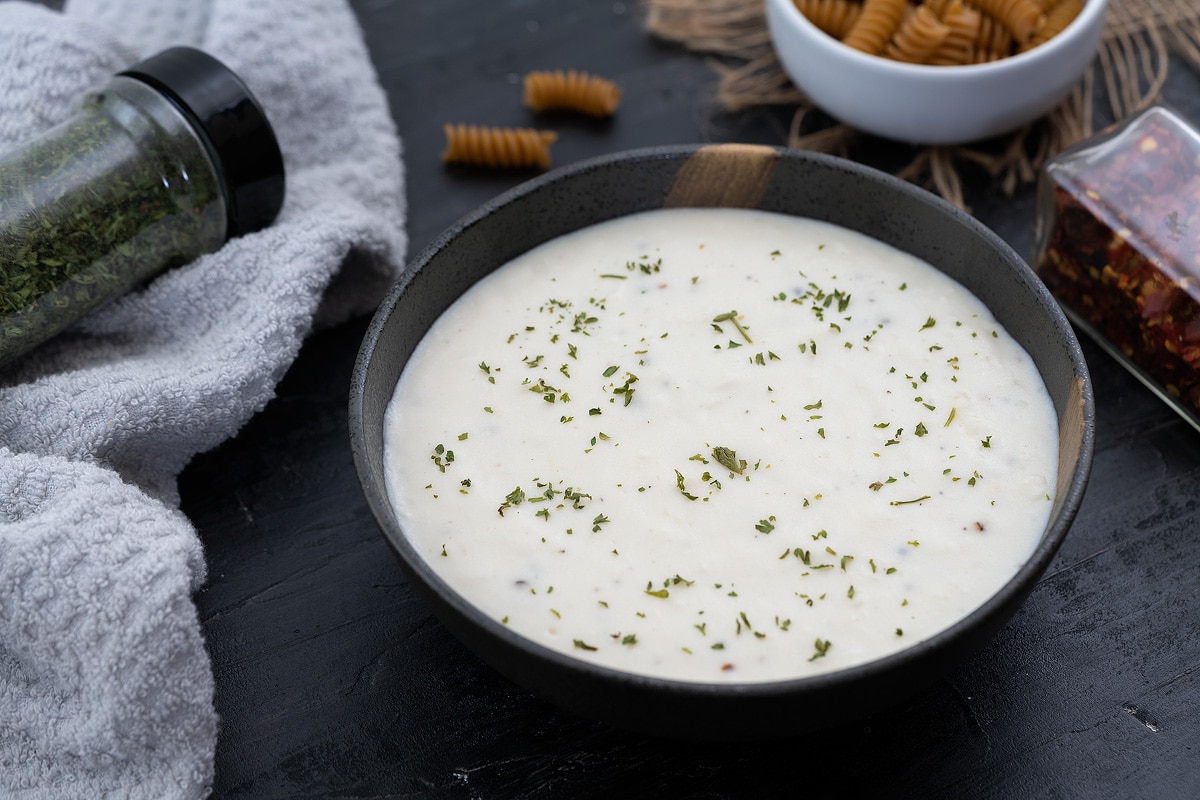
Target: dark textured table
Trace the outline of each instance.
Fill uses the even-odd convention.
[[[313,334],[270,405],[233,440],[193,461],[181,478],[183,509],[198,527],[210,566],[209,581],[196,597],[215,672],[221,724],[214,798],[518,797],[1043,797],[1200,798],[1200,437],[1094,345],[1084,342],[1097,393],[1098,435],[1092,482],[1075,526],[1050,569],[1017,616],[985,649],[923,692],[864,720],[831,720],[828,732],[789,740],[741,744],[698,745],[625,733],[566,714],[501,678],[464,649],[430,614],[407,583],[360,494],[346,433],[349,377],[367,319]],[[626,88],[620,114],[607,125],[557,119],[556,164],[639,146],[702,141],[783,142],[790,114],[782,109],[726,117],[711,111],[716,76],[704,59],[645,37],[635,0],[354,0],[405,146],[412,256],[465,212],[527,177],[443,168],[439,161],[445,121],[524,125],[530,120],[520,104],[520,75],[534,68],[576,67],[612,77]],[[974,174],[967,185],[973,212],[1025,254],[1034,210],[1030,189],[1007,199]],[[1177,64],[1167,98],[1200,121],[1200,83]],[[857,156],[884,166],[908,158],[907,148],[874,140]]]

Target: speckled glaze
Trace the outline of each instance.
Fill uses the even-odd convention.
[[[986,643],[1024,601],[1065,537],[1083,497],[1092,459],[1094,431],[1091,385],[1079,344],[1059,307],[1025,262],[985,226],[922,189],[854,162],[807,152],[748,145],[712,145],[644,149],[602,157],[546,173],[487,203],[448,229],[417,257],[378,309],[361,347],[352,380],[350,403],[351,445],[364,494],[408,578],[447,628],[496,670],[572,712],[662,736],[718,740],[786,736],[844,723],[913,695]],[[383,483],[383,416],[407,360],[433,321],[471,285],[516,256],[552,238],[621,215],[662,207],[725,207],[753,208],[815,218],[862,232],[922,258],[972,291],[1034,359],[1054,403],[1060,427],[1060,463],[1056,500],[1049,525],[1032,557],[998,594],[950,629],[895,655],[857,667],[804,679],[747,685],[708,685],[641,677],[594,666],[535,645],[476,610],[426,566],[405,539],[388,502]]]

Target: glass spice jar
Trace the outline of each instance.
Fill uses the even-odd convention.
[[[1200,134],[1173,110],[1158,105],[1059,154],[1047,163],[1039,177],[1033,260],[1036,270],[1075,325],[1104,348],[1193,425],[1200,429]]]
[[[284,201],[284,169],[279,146],[263,110],[239,77],[215,58],[197,49],[178,47],[157,54],[119,74],[98,90],[87,94],[71,117],[14,151],[0,155],[0,365],[18,357],[110,299],[133,288],[166,269],[179,266],[220,248],[227,239],[265,227],[274,220]]]

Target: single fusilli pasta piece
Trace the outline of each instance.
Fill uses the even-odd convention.
[[[843,40],[846,45],[872,55],[880,55],[885,45],[899,27],[907,5],[906,0],[865,0],[862,11],[857,20]]]
[[[846,36],[858,18],[862,10],[861,4],[852,0],[793,0],[796,6],[805,17],[824,32],[839,40]]]
[[[549,168],[551,161],[549,146],[558,138],[554,132],[529,129],[505,128],[460,124],[455,125],[447,123],[444,127],[447,144],[442,156],[443,162],[498,168],[523,168],[534,167]]]
[[[895,60],[911,63],[925,63],[950,34],[951,29],[939,19],[935,12],[923,4],[905,18],[900,27],[885,47],[884,54]]]
[[[1031,0],[973,0],[974,4],[983,11],[999,20],[1009,31],[1018,44],[1028,41],[1044,22],[1044,16],[1040,8]]]
[[[524,81],[524,104],[535,112],[549,110],[571,110],[597,117],[609,117],[617,110],[622,94],[621,89],[612,81],[583,72],[555,70],[551,71],[537,71],[526,74]]]
[[[945,4],[940,14],[941,21],[950,29],[948,35],[929,58],[928,63],[935,65],[960,65],[974,62],[972,55],[975,50],[975,43],[981,23],[982,14],[978,10],[965,6],[958,0],[953,0]]]
[[[1035,32],[1034,36],[1020,49],[1027,50],[1044,43],[1063,31],[1081,12],[1084,4],[1084,0],[1060,0],[1045,11],[1045,23]]]
[[[927,7],[937,15],[939,19],[942,19],[952,6],[960,5],[959,0],[925,0],[920,4]]]
[[[981,16],[979,29],[975,41],[975,51],[979,54],[979,58],[975,59],[973,63],[978,63],[1012,55],[1014,47],[1013,36],[1009,28],[991,14],[983,12]]]

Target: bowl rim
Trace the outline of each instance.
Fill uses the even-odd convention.
[[[1098,22],[1095,18],[1104,16],[1109,0],[1086,0],[1079,14],[1060,32],[1042,45],[998,60],[977,64],[947,65],[912,64],[862,52],[849,47],[819,28],[801,12],[792,0],[765,0],[770,5],[782,7],[780,21],[792,25],[815,46],[826,52],[832,53],[861,69],[904,76],[927,78],[949,81],[966,81],[991,74],[1014,70],[1026,65],[1032,69],[1044,65],[1039,62],[1053,61],[1060,51],[1069,48],[1077,36]],[[772,30],[773,47],[780,47]],[[772,16],[767,14],[769,26]]]
[[[541,645],[486,615],[444,580],[407,540],[390,506],[382,477],[373,475],[367,453],[364,396],[373,357],[385,328],[406,290],[431,261],[465,231],[482,223],[503,206],[570,181],[580,174],[640,161],[666,159],[685,160],[701,148],[721,148],[731,145],[685,144],[628,149],[578,161],[540,174],[488,200],[450,225],[413,258],[375,312],[358,352],[351,379],[349,423],[353,460],[364,494],[380,528],[403,566],[419,578],[415,589],[431,593],[489,637],[580,678],[601,681],[604,685],[632,687],[665,695],[719,699],[775,699],[848,687],[917,664],[953,644],[985,631],[987,639],[1013,615],[1009,604],[1022,604],[1050,563],[1073,523],[1086,490],[1094,451],[1094,401],[1090,378],[1080,345],[1064,313],[1032,269],[1007,243],[983,223],[939,197],[911,183],[871,167],[837,156],[778,146],[756,145],[796,159],[854,173],[897,189],[918,202],[933,205],[994,247],[1027,278],[1032,290],[1048,301],[1040,304],[1061,336],[1076,381],[1080,384],[1082,429],[1078,454],[1062,499],[1055,497],[1058,514],[1051,517],[1036,548],[1016,572],[985,602],[946,628],[903,649],[876,659],[819,674],[779,680],[742,682],[700,682],[645,675],[602,666]]]

